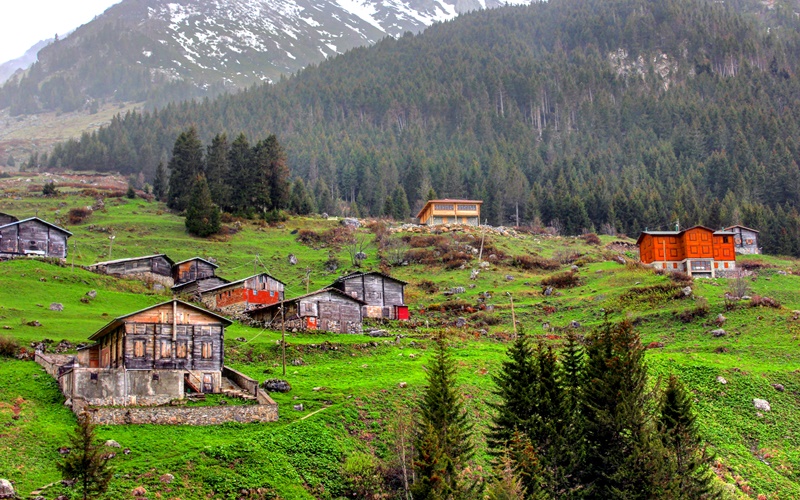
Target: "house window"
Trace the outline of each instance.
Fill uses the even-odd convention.
[[[435,205],[435,210],[451,211],[454,209],[454,205],[450,204],[439,204]]]
[[[135,340],[134,343],[133,355],[137,358],[144,358],[145,354],[145,341],[143,340]]]
[[[726,268],[726,270],[729,266],[728,262],[725,262],[724,264],[724,268]]]
[[[167,340],[160,341],[160,347],[159,352],[161,358],[167,358],[171,357],[172,353],[171,345],[171,341]]]
[[[157,373],[153,373],[152,376],[152,380],[155,381],[159,381],[160,379],[160,375]]]
[[[723,236],[723,243],[727,244],[728,242],[729,244],[729,237],[727,236]]]
[[[752,239],[747,239],[746,242],[747,245],[752,245],[754,242],[754,240]]]
[[[714,263],[714,268],[717,269],[719,268],[717,267],[719,267],[717,262]]]
[[[476,211],[477,209],[477,205],[457,205],[458,210],[461,211]]]
[[[702,271],[711,271],[711,261],[691,261],[691,269],[693,272]]]
[[[673,269],[677,269],[678,268],[678,264],[677,263],[673,263]]]
[[[213,356],[213,343],[211,342],[202,342],[201,347],[201,357],[204,359],[211,359]]]
[[[179,358],[183,358],[183,359],[187,358],[187,343],[185,342],[178,342],[176,345],[176,357]]]
[[[98,379],[98,374],[95,372],[91,373],[90,374],[90,380],[97,381]]]

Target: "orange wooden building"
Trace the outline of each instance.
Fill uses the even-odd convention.
[[[703,226],[695,226],[684,230],[670,231],[643,231],[637,241],[640,253],[640,261],[657,269],[683,272],[696,277],[721,277],[736,269],[734,238],[734,233],[730,231],[715,231]]]
[[[479,200],[442,199],[440,200],[429,200],[420,211],[417,216],[420,225],[461,224],[477,226],[480,225],[480,210],[483,202]]]

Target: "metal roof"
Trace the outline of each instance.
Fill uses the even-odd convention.
[[[111,321],[89,337],[89,340],[98,340],[115,328],[125,323],[124,319],[155,308],[169,304],[176,303],[189,308],[219,319],[225,326],[230,326],[233,322],[222,316],[192,304],[176,299],[172,299],[172,300],[154,305],[116,318]]]
[[[177,262],[172,265],[176,266],[195,260],[200,260],[207,263],[216,268],[220,268],[218,267],[220,266],[207,260],[199,257],[195,257],[178,262]]]
[[[152,255],[136,257],[119,259],[107,261],[99,262],[92,264],[92,266],[105,265],[124,262],[141,260],[150,259],[157,257],[162,257],[166,259],[172,266],[174,262],[165,254],[154,254]]]
[[[256,307],[245,311],[245,314],[249,314],[253,312],[262,311],[272,308],[281,306],[281,304],[290,303],[294,303],[306,298],[326,292],[334,293],[353,301],[357,302],[362,305],[367,305],[367,302],[347,294],[337,289],[331,287],[327,287],[310,293],[275,303]]]
[[[741,225],[733,225],[726,228],[724,229],[726,230],[730,230],[734,228],[739,228],[743,229],[757,233],[760,233],[760,231]]]
[[[419,212],[417,218],[424,212],[429,205],[439,203],[452,203],[456,204],[460,203],[465,204],[474,204],[481,205],[484,201],[480,200],[454,199],[439,199],[435,200],[428,200]]]
[[[0,226],[0,229],[2,229],[10,226],[17,225],[30,221],[37,221],[56,229],[71,236],[74,234],[69,231],[54,224],[48,222],[40,218],[36,217],[31,217],[26,219],[20,220],[13,222]]]
[[[263,272],[235,281],[226,283],[213,288],[211,288],[201,293],[206,293],[232,286],[237,285],[255,277],[262,276],[262,275],[267,276],[280,283],[285,286],[287,284],[265,272]]]
[[[335,280],[334,283],[337,283],[367,275],[379,275],[386,278],[402,284],[407,286],[408,282],[395,278],[389,275],[379,271],[368,271],[366,272],[358,272],[352,273],[348,275],[343,276]]]

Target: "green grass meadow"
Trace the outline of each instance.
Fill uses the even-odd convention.
[[[127,497],[135,487],[145,487],[148,498],[271,498],[296,499],[352,497],[348,475],[343,472],[344,462],[355,452],[368,453],[386,472],[396,468],[397,423],[410,421],[416,399],[424,387],[432,333],[448,330],[467,410],[481,433],[491,418],[492,377],[503,360],[512,334],[511,299],[520,329],[557,345],[572,322],[585,335],[608,319],[631,319],[646,345],[660,346],[646,351],[653,386],[670,373],[677,373],[692,391],[702,433],[716,457],[715,469],[730,498],[800,499],[800,321],[793,311],[800,310],[800,265],[793,259],[764,256],[744,258],[765,265],[746,280],[753,296],[768,296],[781,302],[781,308],[751,307],[746,302],[726,303],[727,280],[696,280],[689,298],[658,291],[671,285],[671,279],[635,265],[618,263],[619,249],[607,245],[621,239],[603,236],[601,246],[589,245],[579,238],[532,235],[502,236],[490,233],[486,241],[496,255],[474,281],[469,278],[477,259],[449,270],[442,264],[395,266],[390,272],[409,283],[405,296],[412,312],[412,322],[377,325],[393,334],[388,337],[288,332],[286,376],[281,373],[280,332],[235,325],[226,331],[226,364],[256,379],[286,378],[293,391],[272,396],[279,404],[280,422],[267,424],[229,424],[218,426],[109,426],[98,429],[101,439],[114,439],[131,452],[112,458],[115,474],[107,498]],[[109,234],[115,234],[111,259],[164,252],[176,261],[196,256],[217,259],[219,276],[234,280],[264,269],[288,284],[288,298],[305,293],[306,268],[310,269],[310,289],[323,287],[351,268],[346,252],[323,243],[314,248],[298,243],[296,230],[324,232],[339,225],[335,220],[296,217],[273,227],[249,221],[225,223],[231,232],[205,240],[186,235],[182,219],[159,204],[139,199],[105,198],[105,209],[96,211],[84,223],[67,227],[73,234],[66,266],[28,259],[0,263],[0,333],[26,344],[46,338],[81,343],[110,319],[171,298],[135,281],[123,281],[85,271],[80,267],[109,258]],[[21,496],[60,479],[55,462],[76,422],[53,380],[34,362],[4,359],[0,361],[0,476],[12,480]],[[0,210],[22,217],[36,215],[54,222],[71,208],[92,205],[95,199],[75,192],[51,199],[29,196],[2,198]],[[532,255],[549,258],[578,253],[578,285],[544,296],[541,279],[570,270],[572,263],[550,270],[524,270],[509,263],[514,255]],[[481,434],[477,434],[477,453],[469,470],[484,478],[492,467]],[[48,499],[76,493],[57,484],[41,492]],[[323,266],[332,250],[339,258],[341,268],[330,274]],[[717,314],[725,315],[725,337],[711,336]],[[379,269],[377,247],[368,247],[366,269]],[[684,321],[678,315],[706,304],[709,312]],[[768,399],[772,411],[757,414],[752,398]],[[480,235],[441,235],[479,244]],[[453,287],[464,287],[466,292],[448,297],[443,292]],[[80,301],[90,289],[98,291],[95,300]],[[63,303],[63,312],[48,309],[52,302]],[[159,480],[166,473],[176,476],[171,484]],[[289,253],[298,257],[298,266],[288,264]],[[463,329],[454,326],[459,316],[467,322]]]

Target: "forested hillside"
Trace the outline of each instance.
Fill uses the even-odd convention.
[[[484,214],[492,224],[524,223],[542,223],[572,234],[588,229],[634,234],[642,229],[701,223],[713,227],[736,222],[761,229],[764,251],[800,255],[800,169],[797,60],[800,52],[799,22],[790,9],[746,1],[719,3],[673,0],[555,0],[540,4],[478,12],[432,27],[420,35],[385,40],[370,48],[355,49],[271,86],[262,86],[214,100],[171,105],[152,113],[129,113],[98,132],[55,148],[48,166],[153,175],[158,162],[165,159],[179,133],[193,123],[205,142],[220,132],[258,138],[274,132],[285,147],[292,175],[303,178],[318,193],[330,192],[365,215],[381,215],[397,185],[405,188],[412,210],[430,195],[484,199]]]

